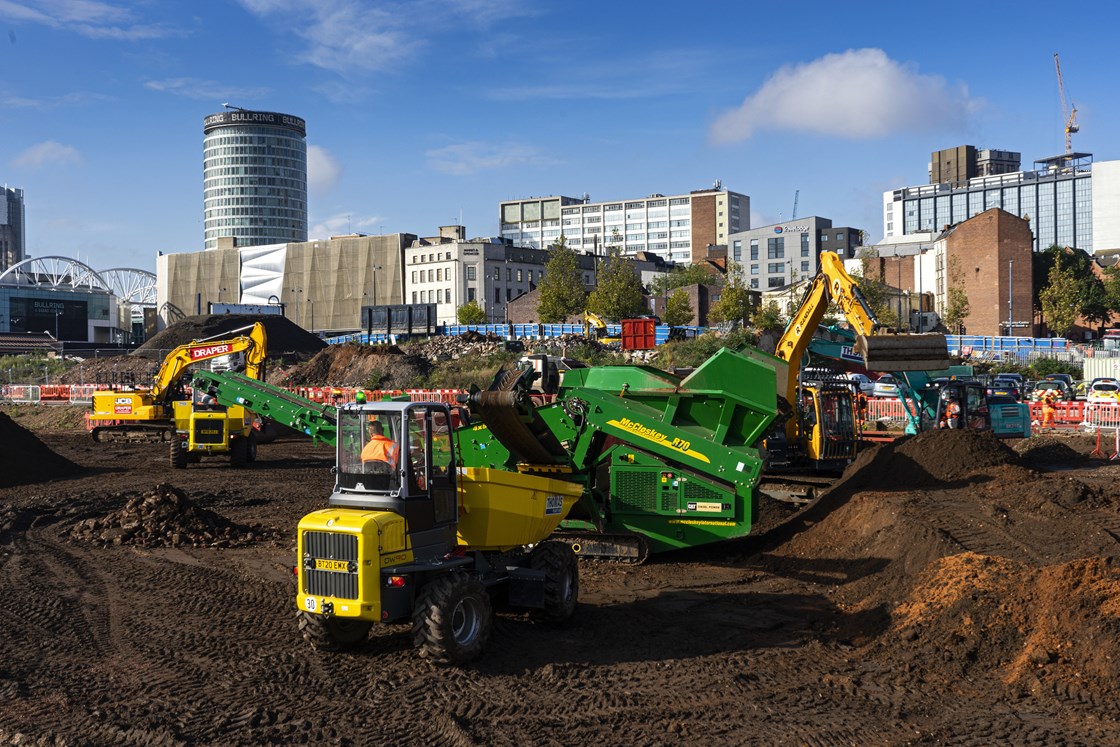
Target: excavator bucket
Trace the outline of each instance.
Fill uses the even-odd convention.
[[[864,358],[866,367],[872,371],[925,371],[946,369],[950,364],[946,339],[943,334],[929,333],[925,334],[883,334],[868,336],[858,335],[854,346],[856,352]]]

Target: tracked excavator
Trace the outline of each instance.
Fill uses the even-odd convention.
[[[177,347],[167,355],[150,389],[146,391],[95,391],[89,420],[91,436],[98,442],[113,441],[170,442],[173,466],[185,466],[189,452],[182,449],[180,436],[185,435],[199,447],[194,452],[217,449],[228,452],[234,440],[249,437],[253,415],[241,407],[207,409],[206,403],[194,403],[186,396],[185,379],[188,369],[227,356],[244,356],[244,374],[255,379],[262,378],[266,351],[266,335],[264,325],[258,322],[253,325],[228,332],[222,336],[197,340]],[[244,445],[246,462],[250,454],[248,441]],[[241,458],[242,446],[236,446],[236,457]]]

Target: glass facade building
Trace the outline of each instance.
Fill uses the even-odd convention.
[[[204,121],[204,211],[205,249],[215,249],[219,238],[235,238],[238,246],[250,246],[307,241],[307,161],[305,121],[292,115],[236,109],[207,116]]]
[[[1000,208],[1029,222],[1034,238],[1034,251],[1041,251],[1054,244],[1079,248],[1089,253],[1109,247],[1095,247],[1093,217],[1101,211],[1094,209],[1093,164],[1090,154],[1074,154],[1036,162],[1036,170],[977,177],[959,185],[944,183],[905,188],[884,193],[884,237],[897,237],[926,232],[938,233],[947,226],[956,225],[991,208]]]

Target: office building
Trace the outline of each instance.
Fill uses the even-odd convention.
[[[812,216],[781,223],[733,233],[728,236],[727,253],[728,259],[739,265],[751,289],[763,291],[785,286],[807,277],[814,277],[818,272],[820,251],[833,251],[843,259],[851,258],[860,243],[861,230],[849,227],[833,227],[830,219]]]
[[[25,229],[25,219],[23,190],[5,187],[0,190],[0,273],[26,258]]]
[[[467,240],[464,226],[442,226],[437,237],[416,239],[405,251],[405,299],[412,304],[436,304],[437,324],[456,324],[458,307],[474,301],[484,310],[489,323],[503,323],[508,321],[507,306],[510,302],[534,290],[544,277],[550,253],[546,250],[515,246],[509,238],[478,238]],[[585,287],[593,287],[596,277],[596,262],[593,256],[580,253],[578,259]]]
[[[654,194],[643,198],[593,202],[585,195],[582,199],[560,196],[502,201],[499,206],[500,236],[512,240],[514,245],[546,250],[563,235],[568,247],[597,256],[605,255],[607,246],[619,246],[626,256],[648,251],[672,262],[688,263],[703,260],[709,245],[727,244],[727,235],[750,227],[750,204],[748,196],[726,190],[717,181],[712,188],[674,195]]]
[[[883,234],[885,238],[900,237],[923,232],[938,232],[993,208],[999,208],[1028,221],[1033,235],[1033,251],[1042,251],[1054,244],[1078,248],[1090,253],[1102,253],[1120,249],[1120,161],[1095,162],[1089,153],[1071,153],[1035,161],[1034,170],[971,176],[960,183],[944,182],[886,191],[883,197]],[[946,178],[958,172],[957,166],[946,164],[937,172],[931,164],[931,178]],[[966,167],[960,174],[966,175],[973,172]]]
[[[204,243],[205,249],[216,249],[219,238],[232,239],[238,247],[307,241],[307,161],[304,119],[281,113],[252,111],[236,109],[209,115],[204,120]]]
[[[1021,154],[1016,152],[985,149],[978,149],[974,146],[965,145],[933,152],[929,166],[930,184],[949,184],[955,186],[961,186],[974,177],[1018,172],[1020,168]]]

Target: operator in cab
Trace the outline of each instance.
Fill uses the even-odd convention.
[[[391,439],[385,436],[383,424],[379,421],[374,421],[370,425],[371,438],[361,451],[361,460],[365,462],[374,461],[387,463],[394,472],[397,468],[399,449],[398,445]]]

